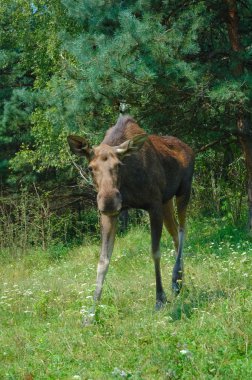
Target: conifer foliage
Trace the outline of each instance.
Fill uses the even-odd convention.
[[[10,174],[23,181],[34,181],[34,176],[43,181],[46,172],[53,168],[60,172],[68,166],[69,160],[64,137],[70,132],[86,134],[95,144],[104,132],[117,118],[121,101],[126,103],[129,111],[149,133],[175,134],[191,144],[195,149],[204,151],[207,146],[223,152],[228,150],[237,151],[236,145],[240,137],[237,122],[240,114],[246,115],[247,131],[243,137],[247,142],[252,140],[251,116],[252,50],[252,30],[251,25],[252,3],[243,1],[159,0],[146,1],[86,0],[55,0],[15,1],[2,0],[0,7],[1,78],[0,83],[0,166],[2,182],[10,181]],[[230,37],[230,12],[233,5],[236,10],[240,49],[234,49]],[[237,76],[239,64],[242,69]],[[247,164],[248,171],[252,170]]]

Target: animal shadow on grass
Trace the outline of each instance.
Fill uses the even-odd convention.
[[[181,320],[183,316],[187,318],[191,318],[191,317],[196,310],[203,308],[209,304],[219,299],[226,298],[228,297],[227,293],[221,290],[209,291],[202,290],[195,292],[190,292],[186,289],[184,289],[179,297],[175,299],[171,305],[171,309],[169,314],[173,321]]]

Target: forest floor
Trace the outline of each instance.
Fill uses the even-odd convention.
[[[171,273],[174,260],[171,240],[164,231],[162,239],[162,264],[163,282],[170,302],[160,312],[155,312],[155,281],[153,264],[150,252],[150,237],[147,227],[133,227],[125,234],[117,237],[111,264],[105,283],[102,300],[96,312],[94,324],[83,328],[82,321],[92,304],[92,295],[94,290],[99,249],[99,243],[89,238],[83,246],[66,250],[61,247],[53,247],[47,251],[33,250],[22,255],[0,259],[0,379],[68,379],[91,380],[122,379],[212,379],[252,379],[252,244],[244,229],[232,227],[222,220],[212,218],[189,223],[185,251],[185,285],[182,293],[176,299],[171,293]]]

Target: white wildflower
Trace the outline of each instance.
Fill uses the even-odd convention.
[[[115,367],[112,373],[112,375],[116,376],[127,377],[127,373],[123,370],[118,369],[120,368]]]
[[[192,356],[192,352],[187,349],[184,349],[180,350],[180,353],[185,356],[190,357]]]

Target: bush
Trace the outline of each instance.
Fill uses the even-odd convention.
[[[228,150],[224,151],[213,151],[211,150],[198,155],[196,158],[194,181],[192,194],[193,210],[194,213],[206,215],[225,216],[234,224],[238,223],[246,213],[246,182],[244,166],[244,159],[236,152],[232,152],[231,156],[227,157]]]
[[[51,211],[48,194],[32,194],[26,191],[22,191],[19,195],[4,197],[0,198],[0,248],[2,252],[10,253],[14,255],[18,253],[23,253],[31,247],[40,247],[45,250],[52,246],[52,256],[58,257],[62,255],[62,246],[68,246],[75,243],[82,244],[86,237],[90,238],[90,232],[94,238],[99,236],[99,231],[98,214],[96,210],[89,206],[84,209],[63,208],[59,211]]]

